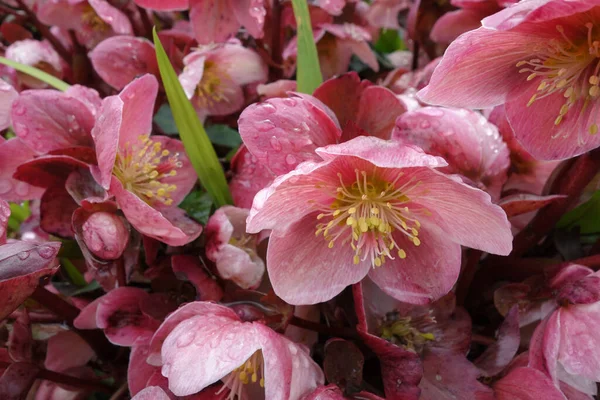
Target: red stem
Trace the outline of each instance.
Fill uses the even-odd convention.
[[[282,36],[283,32],[281,22],[282,7],[279,0],[275,0],[272,4],[271,13],[272,13],[271,17],[271,59],[274,65],[271,65],[270,72],[270,81],[275,81],[281,79],[283,75],[282,67],[283,63],[282,55],[283,49],[282,47],[283,43]]]
[[[123,287],[127,285],[127,280],[125,268],[124,261],[123,257],[120,257],[117,261],[117,279],[119,287]]]
[[[107,393],[112,393],[113,390],[108,386],[100,382],[92,380],[83,379],[60,373],[44,369],[39,369],[37,376],[38,379],[45,380],[61,384],[89,390],[90,391],[97,391]],[[12,364],[8,362],[0,361],[0,369],[7,368]]]

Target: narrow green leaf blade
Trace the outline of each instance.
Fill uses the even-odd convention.
[[[293,9],[297,25],[297,90],[302,93],[312,94],[317,87],[322,83],[322,78],[316,46],[313,35],[309,11],[306,0],[292,0]]]
[[[163,83],[176,125],[187,153],[196,171],[201,183],[214,200],[217,206],[232,204],[232,200],[224,173],[215,151],[192,105],[186,96],[175,72],[154,28],[153,35],[157,59]]]
[[[64,91],[68,89],[70,85],[59,79],[45,72],[34,67],[19,63],[0,56],[0,64],[3,64],[15,69],[20,72],[24,73],[46,83],[51,86],[59,90]]]

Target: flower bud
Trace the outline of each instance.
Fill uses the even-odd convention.
[[[83,240],[91,253],[100,258],[108,260],[114,260],[121,256],[127,245],[129,237],[129,231],[122,221],[117,215],[107,212],[102,211],[91,214],[82,226],[82,233]]]

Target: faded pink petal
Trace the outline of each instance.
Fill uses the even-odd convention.
[[[111,182],[110,191],[115,197],[117,202],[128,220],[140,233],[157,239],[172,246],[181,246],[194,240],[201,234],[202,226],[185,217],[183,210],[175,209],[164,209],[162,212],[151,207],[134,194],[124,189],[122,185],[117,179],[113,177]],[[165,215],[168,211],[170,215]]]
[[[0,319],[3,319],[13,311],[28,297],[37,289],[40,277],[53,275],[58,270],[58,264],[54,261],[60,247],[60,242],[50,242],[42,244],[31,242],[16,242],[0,245]]]
[[[135,3],[142,7],[154,10],[165,11],[173,11],[184,10],[189,7],[189,0],[135,0]]]
[[[63,148],[79,146],[92,146],[93,142],[90,134],[95,121],[94,116],[83,102],[68,94],[53,90],[32,90],[22,92],[18,99],[13,102],[11,116],[14,130],[17,136],[30,148],[39,154],[45,153]]]
[[[467,8],[449,12],[441,16],[436,22],[431,31],[431,39],[437,43],[448,44],[452,43],[458,37],[465,32],[479,28],[481,25],[481,20],[492,12],[487,11],[489,10],[468,9]]]
[[[157,386],[149,386],[137,393],[131,400],[170,400],[169,396],[165,392],[164,390]]]
[[[271,83],[259,84],[257,87],[257,93],[265,99],[273,98],[278,97],[287,97],[287,92],[293,91],[297,91],[297,84],[295,80],[287,80],[283,79]]]
[[[516,354],[519,348],[520,343],[519,316],[518,307],[514,306],[509,312],[498,331],[497,340],[485,350],[486,351],[473,362],[482,371],[484,376],[490,377],[498,374],[509,364]]]
[[[505,376],[493,385],[494,392],[497,400],[536,400],[540,399],[557,400],[565,400],[565,396],[554,385],[551,379],[542,372],[532,368],[526,367],[519,367],[513,369]]]
[[[406,0],[374,0],[370,6],[366,14],[366,17],[370,24],[374,26],[389,29],[399,29],[398,20],[398,13],[410,7],[410,1]]]
[[[265,0],[233,0],[231,4],[232,5],[234,14],[239,22],[248,32],[251,36],[257,39],[261,39],[263,36],[263,29],[266,15]]]
[[[72,331],[62,331],[51,337],[48,341],[46,358],[44,364],[45,368],[50,370],[59,372],[68,370],[68,369],[85,365],[96,355],[88,343],[84,340],[76,333]]]
[[[107,1],[101,0],[88,0],[90,5],[101,19],[107,23],[112,29],[115,34],[120,35],[133,35],[134,32],[129,19],[123,12],[109,4]]]
[[[240,134],[249,152],[268,167],[273,173],[278,174],[289,172],[302,161],[319,159],[314,152],[316,148],[329,144],[335,143],[341,134],[338,122],[330,117],[325,106],[316,100],[312,101],[299,97],[269,99],[262,103],[252,105],[245,109],[238,122]]]
[[[329,13],[333,15],[340,15],[342,12],[342,10],[346,4],[346,0],[317,0],[316,3],[317,5],[325,10]]]
[[[60,79],[63,77],[63,71],[62,60],[51,44],[45,41],[40,41],[29,39],[25,39],[14,43],[6,48],[5,57],[13,61],[40,69],[45,72]],[[47,87],[47,84],[24,73],[18,73],[20,81],[30,88],[35,89],[41,89]]]
[[[125,36],[114,36],[103,41],[95,47],[93,51],[89,53],[90,60],[95,70],[103,80],[114,88],[118,90],[122,89],[137,77],[147,73],[158,76],[159,72],[154,47],[152,43],[146,39],[142,38]]]

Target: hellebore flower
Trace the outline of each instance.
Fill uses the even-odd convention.
[[[276,178],[272,184],[257,194],[248,221],[247,232],[255,233],[268,229],[272,230],[267,257],[267,266],[275,293],[290,304],[313,304],[331,299],[349,285],[360,281],[368,274],[384,292],[402,301],[423,304],[439,298],[449,292],[456,280],[460,269],[460,244],[494,253],[507,254],[511,251],[512,234],[504,212],[491,203],[488,195],[434,170],[447,165],[441,158],[427,155],[418,149],[372,137],[361,136],[344,143],[317,149],[322,162],[305,162],[292,171]]]
[[[266,12],[264,0],[135,0],[135,3],[142,7],[155,10],[168,11],[190,9],[190,18],[196,38],[199,44],[207,44],[215,42],[223,42],[235,35],[242,25],[251,36],[258,39],[262,38]]]
[[[225,206],[218,209],[210,218],[206,226],[206,256],[214,262],[221,277],[232,281],[244,289],[255,288],[259,286],[265,269],[264,262],[257,254],[256,248],[259,241],[259,235],[246,234],[246,220],[250,211],[232,206]]]
[[[324,382],[323,373],[311,358],[306,348],[293,342],[262,324],[257,322],[242,322],[234,311],[224,306],[206,302],[193,302],[185,305],[169,316],[156,332],[151,342],[148,362],[153,365],[162,365],[162,374],[169,379],[169,388],[176,396],[184,396],[193,394],[220,380],[224,382],[223,390],[230,390],[228,399],[260,398],[263,392],[266,399],[298,400]]]
[[[203,118],[209,115],[228,115],[242,108],[244,104],[244,98],[243,87],[250,84],[266,82],[268,77],[268,68],[260,56],[255,52],[242,46],[238,40],[233,40],[226,43],[214,46],[208,46],[193,52],[186,56],[183,61],[185,66],[179,77],[181,83],[187,96],[192,102],[199,115]]]
[[[176,207],[195,184],[196,176],[180,141],[166,137],[150,136],[154,103],[158,88],[157,79],[152,75],[145,75],[126,86],[120,94],[105,98],[92,134],[95,142],[98,167],[91,170],[100,185],[113,195],[128,221],[141,233],[159,240],[173,246],[180,246],[188,243],[198,237],[201,232],[202,227],[186,217],[183,211]]]
[[[443,157],[450,165],[440,170],[446,173],[459,174],[464,177],[466,182],[488,192],[494,201],[499,200],[503,185],[507,178],[507,171],[510,165],[509,152],[496,127],[487,121],[483,115],[469,110],[434,107],[426,107],[402,114],[397,120],[391,139],[401,143],[416,145],[429,154]]]
[[[366,18],[372,26],[390,29],[399,29],[400,27],[398,23],[398,13],[409,8],[411,3],[411,0],[374,0],[370,6],[366,14]]]
[[[130,21],[127,15],[104,0],[57,0],[40,3],[38,10],[37,15],[41,22],[47,25],[53,25],[66,30],[73,30],[77,37],[78,41],[90,49],[94,47],[100,42],[108,37],[115,35],[133,35],[133,29]]]
[[[15,42],[6,48],[5,57],[16,62],[37,68],[62,80],[64,74],[62,62],[60,57],[51,44],[45,41],[40,41],[29,39],[19,41]],[[33,89],[39,89],[47,87],[47,84],[27,74],[18,72],[19,80],[23,85]]]
[[[418,95],[424,101],[432,104],[481,109],[505,103],[506,115],[518,141],[535,157],[543,160],[564,159],[578,155],[600,146],[599,124],[600,112],[600,4],[592,1],[566,3],[558,0],[520,2],[483,20],[481,28],[465,33],[451,44],[434,73],[428,86],[421,90]]]
[[[537,327],[531,340],[529,365],[546,373],[553,379],[556,386],[562,381],[583,392],[592,395],[597,393],[596,382],[600,382],[600,340],[597,334],[600,323],[600,273],[583,266],[571,264],[557,273],[550,282],[550,287],[555,295],[555,308]]]

